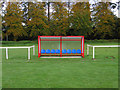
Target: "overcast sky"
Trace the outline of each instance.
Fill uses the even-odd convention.
[[[113,12],[117,17],[119,16],[120,17],[120,15],[118,15],[118,13],[120,14],[120,11],[118,12],[118,9],[116,8],[115,9],[112,9]],[[96,1],[96,0],[89,0],[90,4],[94,4],[95,2],[94,1]],[[119,0],[108,0],[114,3],[118,2]],[[5,0],[5,1],[10,1],[10,0]],[[52,11],[52,9],[49,10]],[[61,0],[62,2],[63,0]],[[47,1],[47,0],[44,0]],[[91,8],[92,8],[92,5]],[[5,8],[2,8],[5,9]],[[104,1],[106,1],[104,0]],[[31,1],[32,1],[32,0]],[[66,1],[66,0],[65,0]],[[68,1],[68,0],[67,0]],[[74,0],[73,0],[74,1]],[[76,0],[75,1],[76,1]],[[1,12],[0,13],[1,13]]]
[[[118,18],[118,9],[116,8],[111,10],[113,11],[113,12]],[[118,2],[118,0],[108,0],[114,3]],[[90,4],[94,4],[94,0],[89,0]],[[119,14],[119,16],[120,16],[120,15]]]

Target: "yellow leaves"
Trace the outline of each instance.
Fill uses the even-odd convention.
[[[43,31],[47,29],[50,27],[46,24],[47,20],[47,17],[45,16],[46,12],[44,6],[45,3],[29,3],[29,11],[28,15],[30,19],[31,17],[31,20],[27,21],[28,28],[29,26],[31,31],[30,33],[30,37],[37,37],[38,35],[46,33],[46,32]]]
[[[103,38],[107,35],[111,36],[112,35],[112,31],[115,27],[115,22],[114,15],[113,15],[111,10],[107,8],[109,8],[109,3],[106,3],[102,2],[97,4],[100,4],[94,8],[97,8],[94,10],[98,13],[95,14],[96,18],[94,18],[96,22],[95,21],[96,25],[96,30],[97,32],[95,33],[101,35],[102,39]]]
[[[75,35],[79,35],[84,34],[84,35],[91,31],[92,29],[91,23],[90,20],[91,17],[90,16],[91,12],[90,14],[90,6],[89,8],[90,4],[88,3],[83,2],[79,2],[75,4],[75,6],[74,4],[72,9],[73,15],[72,13],[71,19],[72,27],[74,30]]]
[[[55,36],[56,35],[66,35],[66,32],[69,26],[68,21],[68,12],[66,8],[64,7],[66,7],[66,3],[56,2],[57,3],[53,3],[53,6],[52,19],[54,21],[50,22],[53,24],[51,24],[52,30]]]
[[[5,22],[5,24],[3,24],[7,27],[6,32],[7,30],[6,34],[8,35],[12,34],[14,36],[14,40],[18,40],[16,39],[20,36],[27,35],[27,34],[23,28],[22,23],[23,18],[22,20],[23,17],[22,16],[23,13],[20,9],[19,3],[12,3],[12,2],[8,4],[7,9],[6,7],[7,12],[4,17],[3,19]]]

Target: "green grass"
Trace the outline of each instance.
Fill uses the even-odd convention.
[[[33,41],[26,43],[22,44],[22,42],[16,42],[9,44],[9,42],[6,43],[8,44],[3,44],[3,46],[16,46],[27,45],[27,46],[35,44],[36,46],[36,54],[34,57],[32,54],[32,48],[31,51],[31,58],[30,62],[27,62],[27,49],[13,49],[9,50],[9,58],[7,61],[5,58],[5,50],[2,51],[2,87],[5,88],[117,88],[118,86],[118,48],[96,48],[95,54],[96,56],[96,60],[92,60],[92,48],[90,48],[90,54],[88,57],[86,54],[86,45],[89,44],[97,45],[101,44],[102,45],[106,45],[110,44],[112,45],[117,44],[117,42],[111,41],[86,41],[85,46],[85,58],[75,59],[66,58],[64,59],[56,58],[58,59],[48,59],[38,58],[37,55],[37,42],[31,42]]]
[[[2,50],[0,48],[0,90],[2,87],[2,62],[1,64],[2,60]],[[1,46],[1,45],[0,44],[0,46]]]

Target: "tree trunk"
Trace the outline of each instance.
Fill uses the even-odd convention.
[[[50,21],[50,2],[48,2],[48,21]]]
[[[2,41],[2,32],[1,34],[0,41]]]
[[[68,24],[68,29],[70,29],[70,24],[69,20],[70,10],[70,0],[68,0],[68,22],[69,26]]]
[[[8,41],[8,35],[6,35],[6,41]]]

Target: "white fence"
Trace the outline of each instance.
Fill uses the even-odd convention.
[[[18,49],[23,48],[27,48],[28,50],[28,60],[30,60],[30,48],[33,48],[33,55],[35,55],[35,45],[31,46],[27,46],[21,47],[0,47],[2,49],[6,49],[6,59],[8,59],[8,49],[13,49],[14,48]]]
[[[98,45],[92,46],[94,45],[88,45],[87,43],[87,55],[89,55],[89,47],[93,47],[93,59],[95,59],[95,48],[98,47],[120,47],[120,45]]]

